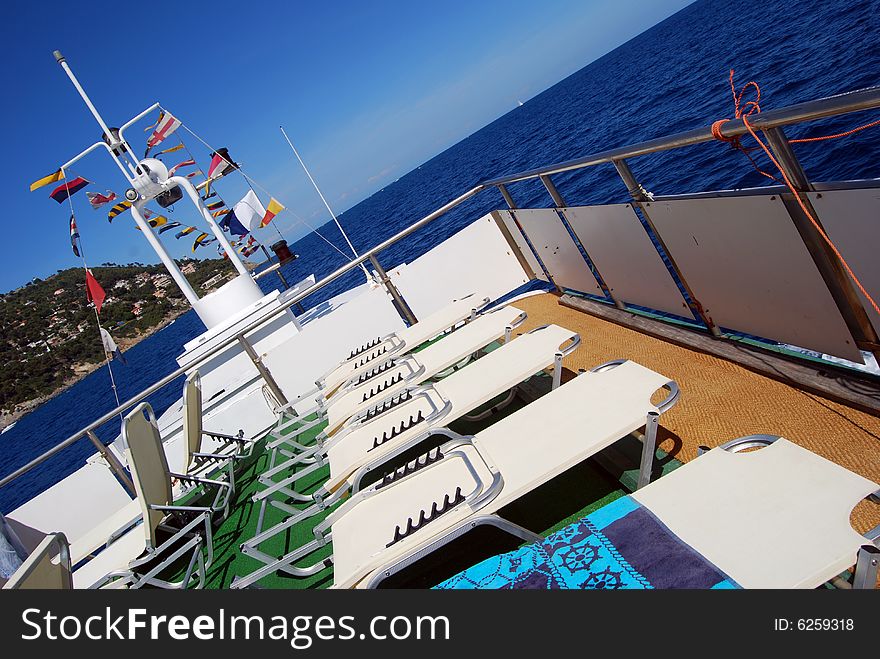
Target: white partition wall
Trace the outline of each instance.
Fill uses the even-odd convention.
[[[516,223],[511,212],[504,210],[496,211],[507,229],[510,233],[516,245],[537,278],[545,281],[549,281],[541,265],[535,256],[532,250]]]
[[[595,295],[605,295],[573,240],[554,209],[518,209],[513,212],[534,246],[557,286]]]
[[[270,350],[261,356],[263,361],[290,402],[298,401],[303,394],[314,388],[316,380],[349,355],[352,350],[367,342],[403,328],[404,324],[384,287],[371,287],[366,284],[360,287],[360,292],[324,315],[303,326],[302,331],[285,343]],[[314,405],[314,399],[309,397],[300,401],[297,411],[301,412]]]
[[[487,214],[402,268],[386,270],[417,318],[425,317],[444,307],[454,300],[472,293],[494,300],[528,282],[530,279],[491,214]]]
[[[692,315],[673,279],[630,204],[609,205],[565,208],[561,211],[588,253],[616,300],[688,317]]]
[[[711,318],[721,326],[837,356],[861,363],[861,354],[785,208],[777,195],[650,202],[646,207],[651,219],[692,290]]]
[[[880,247],[880,188],[867,189],[841,190],[807,194],[824,228],[858,278],[874,300],[880,303],[880,259],[877,254]],[[880,317],[865,296],[854,286],[876,331],[880,334]]]

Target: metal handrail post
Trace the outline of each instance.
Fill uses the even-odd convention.
[[[136,491],[133,483],[129,475],[114,453],[111,451],[102,443],[94,432],[90,430],[86,434],[87,436],[107,463],[110,468],[131,496],[136,496]]]
[[[533,253],[549,279],[560,295],[564,293],[563,288],[556,283],[550,270],[545,264],[538,251],[527,237],[528,235],[517,218],[515,212],[518,208],[507,188],[504,184],[498,184],[497,187],[508,206],[511,212],[511,216],[520,233],[527,239],[532,248]]]
[[[618,308],[624,310],[626,305],[616,298],[607,282],[602,275],[597,266],[565,217],[563,210],[567,205],[564,199],[556,187],[549,175],[541,175],[539,178],[550,195],[554,203],[557,212],[563,225],[570,234],[575,244],[585,257],[589,268],[603,292],[613,303]]]
[[[566,203],[553,182],[549,175],[541,175],[540,178],[541,181],[553,200],[556,207],[559,209],[566,207]]]
[[[497,187],[508,206],[512,211],[518,208],[507,188],[504,184],[499,184],[495,187]]]
[[[861,349],[869,350],[880,360],[880,340],[855,289],[840,260],[811,221],[797,200],[788,193],[783,192],[780,196],[796,228],[857,345]],[[782,128],[777,127],[763,131],[776,158],[809,213],[824,231],[819,217],[807,194],[813,187],[795,154]]]
[[[638,208],[649,227],[653,235],[667,256],[670,266],[692,301],[691,310],[695,317],[702,321],[708,330],[716,337],[722,337],[720,330],[699,302],[674,258],[654,224],[647,209],[651,198],[635,177],[626,160],[615,160],[613,163],[620,177],[626,186],[633,200],[633,204]]]
[[[369,259],[379,277],[380,281],[392,298],[398,311],[405,320],[411,325],[418,322],[416,317],[407,303],[384,269],[381,265],[376,256],[371,254]]]
[[[269,370],[263,362],[261,357],[257,354],[253,347],[242,332],[238,334],[236,338],[258,371],[260,375],[277,401],[282,407],[288,405],[288,400],[280,388]]]

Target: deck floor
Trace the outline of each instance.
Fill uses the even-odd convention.
[[[880,482],[880,418],[774,380],[723,359],[661,340],[561,305],[555,294],[540,294],[517,301],[514,305],[528,313],[528,319],[519,332],[550,322],[580,332],[582,345],[564,361],[564,366],[574,372],[614,359],[625,358],[634,360],[675,380],[683,391],[679,403],[661,417],[661,448],[683,462],[695,459],[699,445],[714,447],[732,438],[755,433],[780,435],[875,482]],[[880,505],[863,500],[854,510],[851,521],[855,529],[863,533],[880,524]]]

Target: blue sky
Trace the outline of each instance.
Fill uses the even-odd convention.
[[[213,147],[226,146],[245,171],[294,212],[280,214],[275,225],[291,241],[331,219],[277,129],[282,123],[337,214],[555,83],[687,5],[687,0],[480,0],[337,2],[233,2],[218,0],[206,3],[7,3],[2,30],[4,155],[3,162],[5,253],[0,292],[79,263],[70,250],[68,232],[69,207],[47,197],[54,185],[30,193],[27,187],[100,137],[100,130],[51,54],[60,49],[109,125],[116,127],[158,100]],[[83,191],[73,197],[78,224],[88,264],[159,261],[126,213],[108,225],[105,209],[92,211]],[[124,181],[105,153],[87,156],[73,172],[95,182],[85,190],[124,192]],[[217,183],[221,195],[231,205],[248,190],[237,173]],[[161,239],[174,257],[189,256],[192,240],[175,240],[169,231]],[[179,133],[205,171],[208,151],[183,129]],[[180,203],[171,220],[198,225],[194,210]],[[146,120],[128,133],[136,151],[144,148]],[[257,234],[268,243],[277,238],[277,232],[267,228]],[[198,249],[196,257],[216,257],[213,246]],[[166,157],[169,165],[177,163],[180,152]]]

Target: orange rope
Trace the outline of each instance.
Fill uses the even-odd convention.
[[[761,96],[760,86],[754,81],[749,81],[737,92],[734,83],[734,72],[731,68],[729,81],[734,102],[734,117],[745,121],[745,117],[761,112],[759,103]],[[722,127],[729,119],[722,119],[712,123],[711,130],[714,139],[728,143],[734,149],[741,151],[749,160],[756,171],[762,175],[778,183],[782,183],[779,179],[761,169],[750,153],[754,149],[743,147],[739,136],[727,137],[722,134]],[[755,99],[742,103],[743,96],[750,88],[755,90]]]
[[[790,139],[788,143],[801,143],[814,142],[839,138],[851,135],[860,131],[880,124],[880,120],[876,120],[876,121],[860,126],[845,132],[831,135],[810,138]]]
[[[748,122],[747,118],[743,116],[743,122],[752,136],[779,170],[782,175],[786,185],[790,189],[801,208],[819,234],[832,250],[849,276],[870,303],[875,311],[880,315],[880,307],[868,292],[853,271],[839,250],[818,222],[809,211],[802,198],[779,163],[765,144],[761,140]]]
[[[828,245],[839,260],[846,272],[877,313],[880,314],[880,307],[862,284],[839,250],[809,210],[785,171],[769,149],[759,137],[748,121],[748,116],[759,112],[760,89],[753,80],[743,86],[739,94],[736,93],[734,85],[734,69],[730,70],[730,83],[735,105],[735,116],[743,121],[744,125],[757,143],[780,172],[786,185],[792,193],[803,211],[819,234]],[[841,134],[815,138],[807,138],[790,142],[818,141],[848,135],[880,123],[879,120]],[[712,129],[713,136],[732,145],[736,144],[742,150],[737,138],[726,138],[720,135],[720,128],[727,120],[713,122]],[[741,112],[741,101],[743,93],[752,86],[756,91],[756,99],[745,104],[750,108],[748,112]],[[762,171],[756,167],[760,173],[778,180]]]

